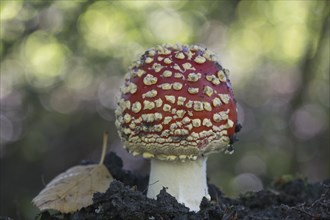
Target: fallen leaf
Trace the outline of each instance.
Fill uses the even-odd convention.
[[[99,192],[105,192],[108,188],[113,179],[113,178],[104,165],[88,165],[84,166],[77,166],[70,168],[70,169],[54,178],[33,200],[33,202],[40,210],[51,209],[57,210],[63,213],[67,213],[76,211],[93,203],[92,198],[94,193]]]
[[[49,183],[46,186],[32,201],[40,210],[51,209],[57,210],[63,213],[67,213],[76,211],[93,203],[92,199],[94,193],[98,192],[102,193],[106,191],[113,180],[113,178],[106,167],[103,164],[105,156],[108,136],[105,132],[103,139],[102,155],[99,164],[75,166],[57,176]]]

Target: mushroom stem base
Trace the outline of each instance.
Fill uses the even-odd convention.
[[[210,199],[208,192],[207,182],[206,177],[206,164],[207,158],[200,158],[194,161],[169,161],[153,159],[151,161],[151,167],[148,191],[147,196],[155,199],[158,194],[163,187],[167,187],[167,192],[176,198],[179,203],[182,203],[192,211],[199,211],[199,207],[203,197]]]

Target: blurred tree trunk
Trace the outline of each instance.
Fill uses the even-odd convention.
[[[329,6],[328,2],[324,2],[324,5],[320,21],[318,24],[314,22],[313,26],[319,26],[319,33],[318,35],[316,52],[314,52],[313,47],[313,42],[310,38],[308,45],[307,45],[305,54],[302,60],[300,65],[301,79],[300,83],[291,101],[287,112],[286,121],[290,121],[292,114],[302,106],[306,100],[308,89],[311,85],[316,74],[314,74],[315,70],[315,67],[321,58],[322,46],[323,46],[322,42],[326,40],[328,36],[329,32]],[[289,169],[292,174],[299,172],[298,152],[301,145],[301,141],[295,136],[289,126],[287,126],[287,131],[291,138],[289,138],[293,141],[292,156]]]

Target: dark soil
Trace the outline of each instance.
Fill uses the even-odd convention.
[[[310,184],[305,180],[299,179],[291,181],[286,181],[282,178],[275,181],[271,189],[247,193],[235,199],[226,197],[216,186],[209,184],[209,192],[211,196],[211,201],[204,199],[200,206],[200,210],[198,213],[190,212],[188,208],[178,203],[175,198],[168,194],[164,188],[157,197],[157,201],[146,197],[146,192],[148,181],[148,177],[142,177],[130,172],[122,169],[122,160],[113,153],[107,155],[105,163],[113,176],[117,181],[112,182],[108,190],[104,193],[95,193],[93,199],[94,203],[90,206],[71,214],[62,214],[57,212],[45,211],[40,214],[35,218],[39,220],[58,219],[65,219],[80,220],[95,219],[138,220],[142,219],[155,220],[166,220],[170,219],[181,220],[186,220],[190,219],[195,220],[208,219],[221,220],[252,219],[273,220],[284,219],[301,220],[306,219],[321,220],[326,219],[330,220],[330,179],[320,183]]]

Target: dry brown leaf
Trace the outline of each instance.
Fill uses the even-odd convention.
[[[76,211],[93,203],[92,198],[94,193],[98,192],[102,193],[106,191],[113,180],[113,178],[106,167],[103,164],[105,157],[108,137],[108,133],[105,131],[103,138],[102,155],[99,164],[88,165],[84,166],[75,166],[62,173],[53,179],[32,201],[40,210],[51,209],[57,210],[63,213],[67,213]]]
[[[95,164],[93,165],[79,166],[75,166],[62,173],[53,179],[33,200],[33,202],[40,210],[51,209],[57,210],[63,213],[73,212],[87,206],[92,204],[92,197],[95,192],[105,192],[114,178],[111,175],[103,164]]]

